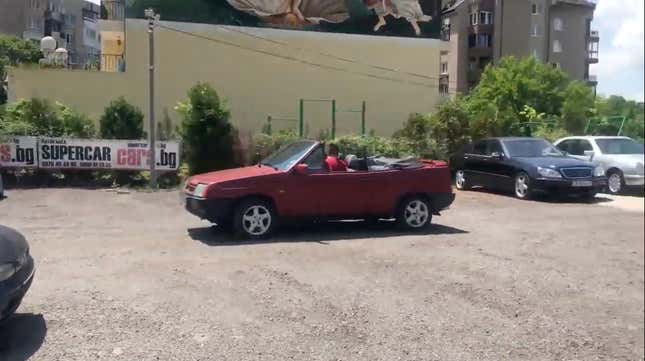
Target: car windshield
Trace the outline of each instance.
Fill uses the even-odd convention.
[[[600,139],[596,139],[596,143],[601,150],[603,154],[644,154],[644,146],[631,139],[625,138],[606,138]]]
[[[543,139],[522,139],[518,140],[505,140],[504,143],[509,154],[508,155],[512,157],[533,157],[556,156],[563,156],[563,154],[547,141]]]
[[[288,170],[290,168],[309,151],[316,142],[310,141],[298,141],[282,147],[272,154],[261,161],[261,165],[269,166],[282,171]]]

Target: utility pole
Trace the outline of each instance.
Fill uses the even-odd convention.
[[[156,143],[155,145],[156,132],[154,100],[154,78],[155,74],[154,43],[154,32],[155,22],[158,18],[158,16],[152,8],[149,8],[144,11],[145,16],[149,22],[148,27],[149,49],[149,129],[148,131],[150,155],[150,186],[153,190],[157,188],[156,159]]]

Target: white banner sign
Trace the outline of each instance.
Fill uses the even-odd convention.
[[[145,170],[150,169],[149,147],[147,141],[131,140],[98,140],[55,138],[40,138],[38,141],[39,167],[53,169],[111,169],[134,170]],[[179,163],[179,142],[156,142],[156,170],[177,170]]]
[[[9,136],[5,137],[0,137],[0,168],[5,167],[37,167],[37,146],[38,140],[36,137],[18,136]]]

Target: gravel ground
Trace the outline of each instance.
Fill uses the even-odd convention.
[[[433,220],[436,224],[426,235],[402,235],[388,224],[369,226],[358,223],[339,223],[287,229],[266,243],[232,243],[224,234],[213,234],[206,224],[183,211],[174,192],[118,194],[104,191],[62,189],[14,190],[0,204],[0,222],[23,232],[28,237],[38,267],[35,281],[16,316],[0,332],[8,348],[0,352],[2,360],[262,360],[644,360],[644,220],[642,209],[618,198],[601,198],[594,204],[565,201],[530,202],[478,191],[459,193],[453,208]]]

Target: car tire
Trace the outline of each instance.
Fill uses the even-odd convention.
[[[466,178],[465,173],[463,170],[457,170],[455,173],[455,185],[458,190],[469,190],[471,187]]]
[[[241,202],[236,208],[234,212],[232,228],[236,238],[241,239],[264,239],[268,238],[276,227],[278,222],[277,214],[270,202],[260,199],[249,199]]]
[[[623,191],[625,187],[625,183],[623,175],[621,171],[616,169],[610,170],[607,174],[607,192],[610,194],[615,195],[619,194]]]
[[[530,199],[533,195],[532,189],[530,184],[531,180],[528,174],[524,172],[519,172],[515,177],[514,188],[514,192],[515,196],[519,199]]]
[[[403,229],[415,231],[420,231],[430,226],[432,219],[432,208],[430,203],[426,198],[418,196],[414,196],[404,199],[399,208],[397,216],[397,222]]]

